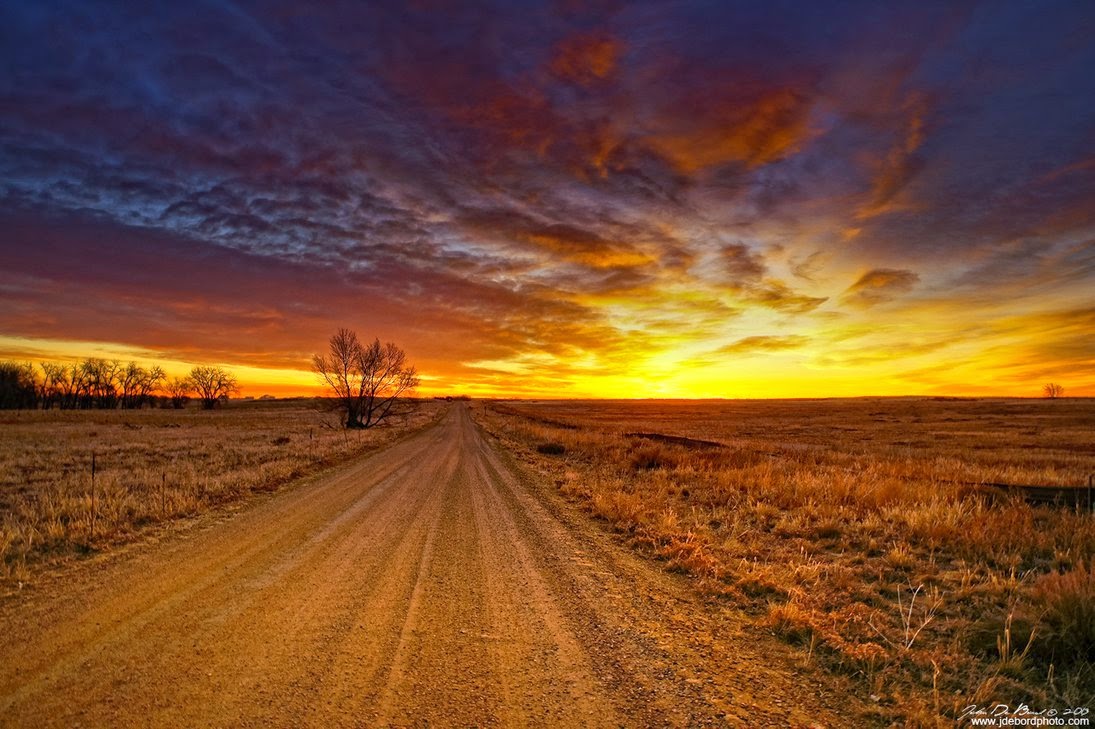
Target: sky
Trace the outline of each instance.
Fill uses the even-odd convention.
[[[309,361],[339,326],[401,345],[422,374],[421,392],[530,397],[816,397],[858,395],[1039,395],[1045,382],[1060,382],[1067,394],[1095,396],[1095,4],[1088,2],[555,2],[61,3],[0,1],[0,359],[59,360],[91,356],[164,363],[172,373],[210,362],[235,370],[247,394],[313,392],[318,386]]]

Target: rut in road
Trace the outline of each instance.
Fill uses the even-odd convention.
[[[232,726],[522,725],[543,726],[845,725],[849,718],[830,708],[837,700],[813,675],[795,669],[787,650],[748,631],[747,621],[727,609],[702,604],[684,581],[639,558],[492,447],[459,402],[439,423],[338,471],[299,484],[232,516],[98,565],[78,565],[66,578],[0,604],[0,721],[6,725],[63,726],[199,725]]]

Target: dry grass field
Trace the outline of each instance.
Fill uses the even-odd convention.
[[[145,527],[181,517],[191,516],[257,492],[270,491],[296,478],[391,442],[396,436],[436,419],[440,405],[423,401],[411,415],[393,420],[392,425],[360,432],[330,427],[336,418],[313,401],[238,402],[212,412],[191,408],[180,410],[0,411],[0,581],[10,584],[31,579],[36,567],[74,554],[85,553],[132,538]]]
[[[867,398],[851,400],[693,402],[507,402],[478,404],[475,417],[491,432],[599,518],[607,520],[638,547],[693,576],[712,597],[745,606],[756,620],[801,649],[802,658],[849,677],[877,708],[881,721],[897,718],[918,726],[950,721],[971,704],[1026,702],[1043,708],[1095,704],[1095,516],[1080,509],[1030,505],[1018,497],[988,496],[977,484],[1082,485],[1095,471],[1095,402],[1081,399],[1052,401]]]

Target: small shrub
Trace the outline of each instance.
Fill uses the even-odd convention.
[[[668,561],[671,570],[699,576],[717,579],[721,576],[722,569],[717,557],[712,553],[705,541],[698,539],[694,533],[688,532],[684,534],[675,535],[656,550],[658,556]]]
[[[633,469],[638,470],[652,470],[676,465],[666,449],[658,445],[649,444],[637,447],[630,453],[630,462]]]
[[[619,491],[606,490],[594,492],[592,502],[594,513],[625,531],[632,530],[641,522],[647,508],[640,495]]]
[[[545,442],[547,443],[542,443],[537,446],[537,451],[542,454],[549,455],[561,455],[565,453],[566,449],[564,445],[556,442]]]
[[[893,570],[906,571],[910,570],[917,565],[915,557],[905,545],[901,544],[896,544],[885,556],[885,561]]]
[[[792,644],[809,644],[815,636],[815,629],[810,614],[795,604],[788,601],[788,603],[771,603],[763,622],[783,639]]]
[[[834,519],[826,519],[815,524],[811,531],[810,536],[815,539],[838,539],[842,534],[842,526],[838,520]]]

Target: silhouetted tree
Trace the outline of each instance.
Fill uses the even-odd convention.
[[[1043,392],[1045,397],[1051,399],[1056,399],[1063,396],[1064,392],[1063,386],[1055,383],[1048,383],[1043,386]]]
[[[119,390],[123,368],[117,360],[109,361],[90,357],[80,364],[77,383],[78,406],[82,408],[115,408],[119,402]]]
[[[71,383],[68,367],[60,364],[43,361],[40,365],[43,375],[41,387],[41,398],[43,408],[50,409],[54,407],[66,408],[72,396]]]
[[[31,363],[19,363],[7,361],[0,363],[0,409],[20,409],[36,407],[39,392],[35,369]]]
[[[331,337],[327,355],[314,355],[313,367],[331,390],[345,414],[344,425],[348,428],[370,428],[390,417],[396,403],[410,394],[419,383],[416,369],[408,363],[404,351],[391,342],[382,345],[378,339],[368,346],[363,346],[353,331],[343,328]]]
[[[183,408],[190,399],[190,395],[193,389],[193,385],[188,378],[183,378],[175,377],[164,385],[164,390],[173,408],[178,409]]]
[[[165,377],[164,371],[158,365],[147,370],[134,362],[130,362],[124,370],[120,370],[119,379],[121,394],[121,406],[125,409],[141,408],[146,403],[153,392],[159,388]]]
[[[213,409],[221,400],[225,400],[239,391],[238,383],[235,377],[222,368],[214,366],[195,366],[187,377],[201,400],[203,409]]]
[[[42,362],[36,367],[30,363],[0,362],[0,408],[88,409],[93,408],[140,408],[162,402],[155,393],[161,390],[165,393],[164,402],[169,401],[176,407],[183,407],[198,384],[191,377],[177,378],[168,384],[163,368],[157,365],[146,367],[133,362],[123,367],[118,361],[89,358],[69,363]],[[200,390],[205,408],[212,407],[219,401],[238,391],[236,379],[230,374],[217,367],[197,367],[191,374],[198,375],[203,386]]]
[[[166,374],[162,368],[158,366],[154,366],[144,372],[144,376],[138,380],[138,384],[135,393],[137,407],[142,407],[145,403],[150,403],[155,400],[154,393],[161,388],[166,379]]]

